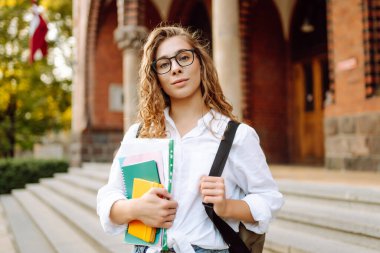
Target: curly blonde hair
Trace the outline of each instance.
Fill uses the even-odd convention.
[[[138,120],[141,125],[139,136],[147,138],[165,138],[166,136],[164,109],[170,106],[170,99],[166,93],[160,87],[157,75],[152,69],[151,64],[155,60],[157,49],[162,42],[167,39],[176,36],[182,36],[194,49],[197,56],[200,62],[201,70],[201,90],[203,101],[207,107],[235,120],[237,119],[232,113],[233,108],[226,100],[221,88],[218,78],[217,73],[212,60],[208,52],[208,44],[201,40],[199,32],[190,32],[189,30],[177,25],[173,26],[161,26],[154,29],[149,35],[143,49],[143,54],[139,74],[140,78],[139,89],[139,103]]]

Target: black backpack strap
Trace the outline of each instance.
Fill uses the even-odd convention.
[[[210,171],[209,176],[213,176],[220,177],[224,169],[233,141],[238,127],[240,123],[235,121],[230,120],[232,121],[229,121],[222,140],[220,144],[213,163]]]
[[[205,209],[208,216],[214,224],[221,234],[223,239],[229,246],[229,252],[234,253],[250,253],[250,252],[244,243],[240,238],[238,234],[221,218],[216,214],[213,208],[213,204],[209,204],[203,203]],[[238,127],[240,123],[232,120],[228,122],[228,125],[224,133],[224,138],[221,142],[217,152],[216,156],[209,174],[209,176],[221,176],[227,160]]]
[[[137,131],[136,136],[136,138],[138,138],[140,134],[142,128],[142,124],[140,124]]]

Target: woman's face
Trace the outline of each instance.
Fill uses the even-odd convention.
[[[157,49],[156,56],[156,69],[160,72],[165,72],[171,64],[171,68],[167,73],[161,74],[157,74],[159,83],[166,94],[170,97],[171,101],[176,100],[190,99],[197,96],[201,97],[201,92],[200,88],[201,78],[200,79],[201,72],[200,63],[195,53],[185,50],[189,50],[193,49],[187,41],[182,36],[177,36],[166,39],[162,42]],[[162,61],[163,58],[171,58],[169,61],[167,60]],[[195,58],[191,64],[192,54]]]

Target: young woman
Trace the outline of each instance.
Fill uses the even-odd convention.
[[[259,144],[259,139],[254,129],[242,123],[238,128],[222,177],[208,177],[210,169],[229,119],[236,119],[232,112],[232,107],[226,100],[221,89],[215,68],[205,46],[195,33],[190,33],[182,27],[158,27],[151,32],[144,47],[140,73],[140,89],[139,122],[131,126],[125,136],[123,142],[135,137],[141,124],[140,138],[171,138],[175,141],[173,186],[171,195],[164,189],[154,188],[139,199],[126,199],[123,191],[121,174],[116,155],[111,170],[108,184],[99,190],[97,211],[105,232],[116,234],[124,232],[128,223],[133,220],[139,220],[150,226],[168,228],[168,241],[171,252],[184,253],[198,252],[207,253],[228,253],[228,247],[204,210],[202,202],[213,203],[215,212],[221,217],[237,232],[240,221],[248,229],[260,234],[265,233],[270,222],[283,203],[283,198],[273,179]],[[146,247],[137,246],[134,252],[150,252]]]

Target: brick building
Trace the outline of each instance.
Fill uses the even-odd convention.
[[[380,1],[374,0],[174,0],[92,0],[84,1],[74,0],[74,33],[76,40],[76,61],[73,91],[72,162],[77,164],[83,161],[110,161],[123,136],[123,132],[134,120],[136,109],[136,91],[139,56],[142,43],[148,32],[161,22],[178,23],[200,30],[211,43],[211,50],[224,92],[233,105],[235,112],[240,118],[254,127],[260,136],[262,146],[270,163],[282,163],[324,165],[329,168],[339,169],[380,171]]]

